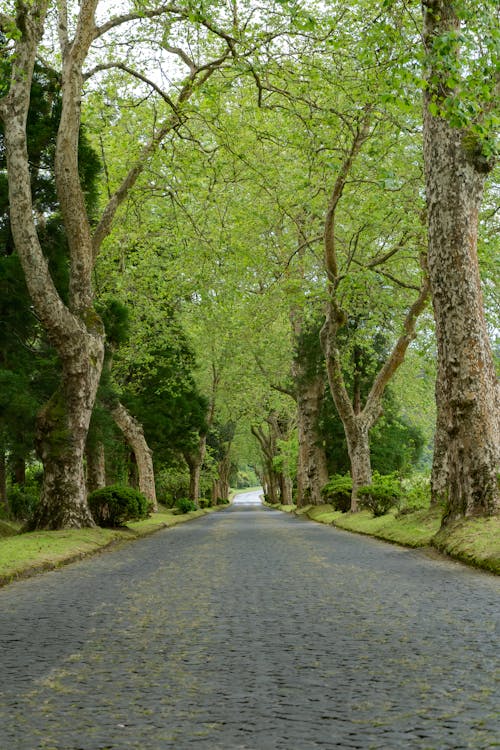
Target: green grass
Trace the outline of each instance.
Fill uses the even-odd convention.
[[[337,527],[356,532],[371,535],[389,541],[412,547],[428,546],[440,527],[441,521],[441,509],[427,509],[417,511],[405,515],[397,516],[395,512],[390,512],[383,516],[375,517],[367,510],[352,514],[342,514],[334,520]]]
[[[433,546],[440,551],[464,562],[500,575],[500,517],[496,516],[488,518],[473,518],[459,521],[449,525],[440,531],[432,541]]]
[[[0,518],[0,538],[12,536],[17,534],[21,525],[14,522],[2,520]]]
[[[0,533],[0,586],[17,578],[25,577],[44,570],[53,569],[65,564],[95,553],[114,543],[133,539],[147,535],[163,528],[169,528],[176,525],[207,514],[224,506],[176,515],[172,509],[161,509],[149,518],[141,521],[129,523],[124,529],[104,529],[100,528],[74,529],[59,531],[41,531],[19,534],[15,525],[1,521],[0,528],[9,527],[9,535]]]

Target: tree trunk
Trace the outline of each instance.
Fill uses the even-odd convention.
[[[264,467],[263,471],[264,477],[264,489],[268,502],[273,504],[277,504],[282,501],[281,492],[281,477],[274,467],[274,461],[278,454],[277,444],[278,434],[278,421],[275,415],[271,415],[266,421],[268,425],[267,434],[261,426],[256,427],[252,425],[251,432],[258,440],[261,450]]]
[[[429,269],[436,327],[439,379],[437,390],[437,444],[439,448],[433,473],[434,502],[445,504],[444,522],[468,515],[489,515],[500,511],[500,499],[497,477],[500,447],[499,393],[484,315],[477,254],[478,219],[486,174],[493,166],[483,155],[481,143],[472,131],[451,127],[439,110],[445,96],[454,96],[444,79],[446,63],[441,60],[436,40],[445,35],[455,40],[450,59],[459,52],[456,32],[461,28],[451,0],[424,0],[424,39],[430,63],[426,74],[429,84],[424,94],[424,158],[428,215]]]
[[[212,494],[212,500],[215,505],[220,500],[229,500],[229,478],[231,470],[231,462],[230,445],[229,443],[227,452],[218,465],[218,479],[213,483]]]
[[[207,434],[205,433],[200,435],[199,439],[198,448],[195,452],[189,453],[185,452],[184,457],[188,466],[190,476],[189,493],[189,497],[194,503],[198,503],[200,496],[201,473],[206,451]]]
[[[0,502],[8,511],[7,486],[7,477],[6,456],[4,447],[1,444],[0,449]]]
[[[291,505],[293,500],[292,493],[293,487],[293,483],[291,478],[288,473],[284,472],[279,475],[280,483],[280,501],[282,505]]]
[[[153,512],[158,510],[156,494],[154,469],[151,450],[147,444],[142,426],[128,411],[119,401],[112,409],[112,415],[115,422],[118,427],[122,432],[134,456],[138,474],[138,484],[139,491],[147,497],[153,505]]]
[[[370,484],[372,477],[369,438],[369,433],[370,425],[362,415],[356,415],[353,420],[348,420],[344,425],[351,468],[352,487],[351,504],[351,511],[355,513],[358,509],[358,491],[361,486]]]
[[[319,432],[318,424],[320,412],[324,394],[324,381],[323,374],[317,374],[312,382],[297,381],[297,413],[299,450],[297,472],[297,506],[303,506],[309,504],[317,505],[322,503],[321,489],[328,482],[328,474],[326,454]]]
[[[41,412],[38,420],[37,449],[44,466],[44,478],[40,502],[34,520],[35,527],[56,528],[94,525],[86,500],[86,491],[83,473],[83,456],[87,432],[102,368],[104,345],[104,331],[100,320],[92,307],[91,275],[92,241],[78,169],[78,155],[81,67],[71,59],[66,66],[63,78],[63,100],[56,152],[56,183],[70,251],[71,280],[68,307],[63,303],[55,287],[39,242],[33,207],[27,149],[26,124],[33,69],[38,43],[42,36],[47,2],[41,1],[19,5],[16,21],[22,32],[16,40],[15,58],[9,92],[0,102],[0,114],[3,120],[8,174],[11,229],[24,272],[28,289],[37,314],[59,355],[62,366],[62,385]],[[70,57],[81,54],[81,26],[73,44],[65,50]],[[66,86],[70,77],[74,85]]]
[[[31,527],[52,529],[74,527],[94,526],[94,522],[88,508],[83,459],[89,425],[101,373],[104,347],[102,334],[95,337],[83,334],[79,343],[87,346],[76,347],[74,359],[63,359],[63,373],[61,386],[39,413],[37,424],[36,447],[44,467],[44,476],[40,500]]]
[[[25,485],[26,479],[26,463],[24,457],[18,457],[14,459],[13,474],[15,483],[21,486]]]
[[[106,486],[106,475],[105,452],[104,445],[101,441],[95,444],[89,445],[87,442],[86,451],[86,464],[87,470],[86,474],[87,484],[87,489],[89,493]]]

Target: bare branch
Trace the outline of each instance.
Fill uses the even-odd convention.
[[[402,281],[386,271],[381,271],[380,269],[376,272],[389,279],[397,285],[403,288],[419,291],[421,289],[418,286]]]
[[[346,183],[348,175],[357,156],[363,145],[369,136],[370,130],[370,118],[371,110],[368,108],[357,130],[348,153],[341,167],[334,185],[329,202],[325,219],[324,239],[325,259],[325,264],[328,277],[331,284],[335,285],[338,275],[338,267],[335,246],[335,236],[334,232],[335,220],[335,213]]]
[[[69,41],[68,36],[68,23],[67,0],[57,0],[58,19],[58,33],[61,52],[63,55]]]
[[[149,18],[155,18],[168,13],[179,13],[179,8],[170,4],[167,4],[153,10],[123,14],[112,18],[107,22],[96,28],[94,34],[94,39],[100,37],[112,29],[129,22]]]
[[[118,69],[142,81],[159,94],[162,99],[170,106],[175,113],[177,113],[177,109],[170,96],[153,81],[137,71],[129,67],[122,63],[116,62],[115,63],[99,64],[93,68],[84,75],[84,81],[86,81],[98,72],[114,69]]]
[[[424,310],[430,295],[429,279],[425,270],[418,298],[410,308],[403,324],[403,332],[396,343],[390,355],[379,372],[372,386],[363,410],[370,422],[373,416],[378,417],[380,401],[387,384],[403,361],[408,346],[415,337],[415,328],[418,317]]]
[[[166,51],[176,55],[186,64],[192,73],[196,72],[197,68],[196,64],[194,62],[181,48],[168,45],[162,45]]]

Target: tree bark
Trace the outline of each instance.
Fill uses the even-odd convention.
[[[323,503],[321,490],[328,480],[328,472],[326,454],[319,432],[319,417],[324,395],[325,382],[323,374],[318,373],[312,381],[304,382],[300,379],[297,380],[297,408],[298,438],[299,448],[297,474],[297,506],[303,506],[308,504],[317,505]]]
[[[189,497],[194,503],[198,503],[200,496],[201,473],[204,459],[205,458],[207,437],[206,433],[202,433],[199,438],[198,448],[195,452],[185,453],[184,457],[188,466],[190,476],[189,493]]]
[[[18,457],[14,459],[13,474],[15,483],[21,486],[25,484],[26,480],[26,463],[24,457]]]
[[[26,124],[35,55],[43,30],[47,2],[19,5],[19,12],[16,22],[21,33],[16,41],[16,52],[9,92],[0,103],[0,111],[4,124],[8,176],[11,229],[35,309],[61,359],[63,377],[61,386],[41,412],[38,419],[37,448],[44,465],[44,478],[40,502],[34,521],[35,526],[53,528],[94,525],[87,505],[82,461],[87,433],[102,366],[104,347],[104,330],[91,305],[90,276],[86,259],[93,256],[90,232],[82,239],[81,232],[72,231],[80,224],[89,228],[78,173],[78,149],[80,93],[74,86],[64,89],[56,159],[56,182],[59,193],[80,194],[76,206],[69,206],[65,194],[59,196],[70,248],[71,269],[86,286],[78,290],[73,281],[70,286],[70,307],[63,303],[56,290],[38,239],[32,203],[30,176],[27,151]],[[86,43],[82,36],[82,23],[72,44],[63,51],[65,55],[81,57]],[[68,66],[66,59],[65,76],[79,80],[78,63]],[[83,244],[77,246],[72,240],[77,234]],[[61,139],[64,134],[65,144],[61,147]]]
[[[230,451],[231,445],[229,442],[226,453],[218,465],[218,479],[214,481],[212,489],[212,500],[215,505],[220,500],[229,500],[229,478],[231,470],[231,455]]]
[[[437,451],[433,473],[433,500],[445,505],[444,523],[463,516],[492,514],[500,511],[500,496],[497,480],[500,446],[500,410],[498,386],[485,321],[477,255],[478,220],[486,175],[493,165],[483,154],[482,145],[474,133],[464,128],[451,127],[440,108],[445,98],[455,94],[448,87],[446,61],[441,60],[437,42],[443,37],[454,40],[449,56],[459,54],[458,32],[461,24],[452,0],[424,0],[424,41],[428,63],[426,77],[429,84],[424,93],[424,159],[428,216],[429,269],[436,326],[438,357],[437,412]]]
[[[83,459],[87,435],[100,377],[104,349],[102,335],[92,341],[92,337],[83,335],[81,339],[89,345],[79,349],[73,362],[68,356],[63,359],[63,374],[61,387],[39,413],[37,423],[36,446],[44,467],[44,477],[40,499],[31,528],[47,528],[52,529],[95,525],[88,508]]]
[[[7,487],[7,477],[6,456],[4,446],[0,444],[0,502],[6,510],[8,510]]]
[[[147,443],[142,426],[128,411],[119,401],[111,410],[114,421],[123,434],[127,443],[134,455],[138,474],[138,490],[150,500],[153,506],[153,511],[158,511],[156,494],[154,468],[152,456],[152,452]]]
[[[93,445],[86,444],[86,477],[87,489],[89,493],[106,486],[106,474],[105,451],[104,445],[101,441]]]
[[[293,488],[293,484],[292,480],[290,476],[287,472],[283,472],[279,474],[280,488],[280,501],[282,505],[291,505],[293,501],[292,492]]]

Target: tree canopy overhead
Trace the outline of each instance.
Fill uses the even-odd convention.
[[[488,335],[497,331],[495,244],[498,195],[494,132],[498,119],[498,18],[491,0],[476,13],[468,0],[424,0],[423,5],[395,0],[327,4],[290,0],[162,3],[150,0],[119,3],[2,0],[0,22],[2,53],[0,199],[3,284],[19,309],[2,350],[2,379],[15,361],[27,372],[16,335],[58,362],[37,421],[36,449],[45,469],[37,525],[50,527],[93,523],[86,502],[86,476],[92,463],[89,444],[100,451],[97,431],[87,440],[92,413],[107,405],[121,424],[138,424],[156,470],[182,465],[190,473],[190,495],[198,496],[203,470],[218,493],[244,434],[252,431],[262,450],[262,475],[279,495],[317,502],[334,462],[352,472],[354,511],[358,487],[370,482],[372,464],[392,471],[391,439],[401,443],[401,466],[415,464],[420,435],[425,435],[428,456],[433,436],[433,365],[437,354],[437,424],[433,478],[435,502],[446,503],[448,516],[498,510],[494,473],[498,428],[493,361]],[[472,426],[464,427],[472,403],[494,404],[489,413],[488,470],[478,458],[463,475],[458,471]],[[468,218],[453,219],[479,231],[463,251],[470,261],[463,279],[454,274],[448,258],[460,256],[460,237],[449,230],[455,191],[466,168],[462,205],[475,193]],[[129,336],[113,342],[105,312],[110,299],[129,310]],[[472,360],[462,317],[453,316],[460,287],[461,308],[470,303],[477,351]],[[481,393],[467,386],[475,369],[488,373]],[[2,438],[3,454],[14,449]]]

